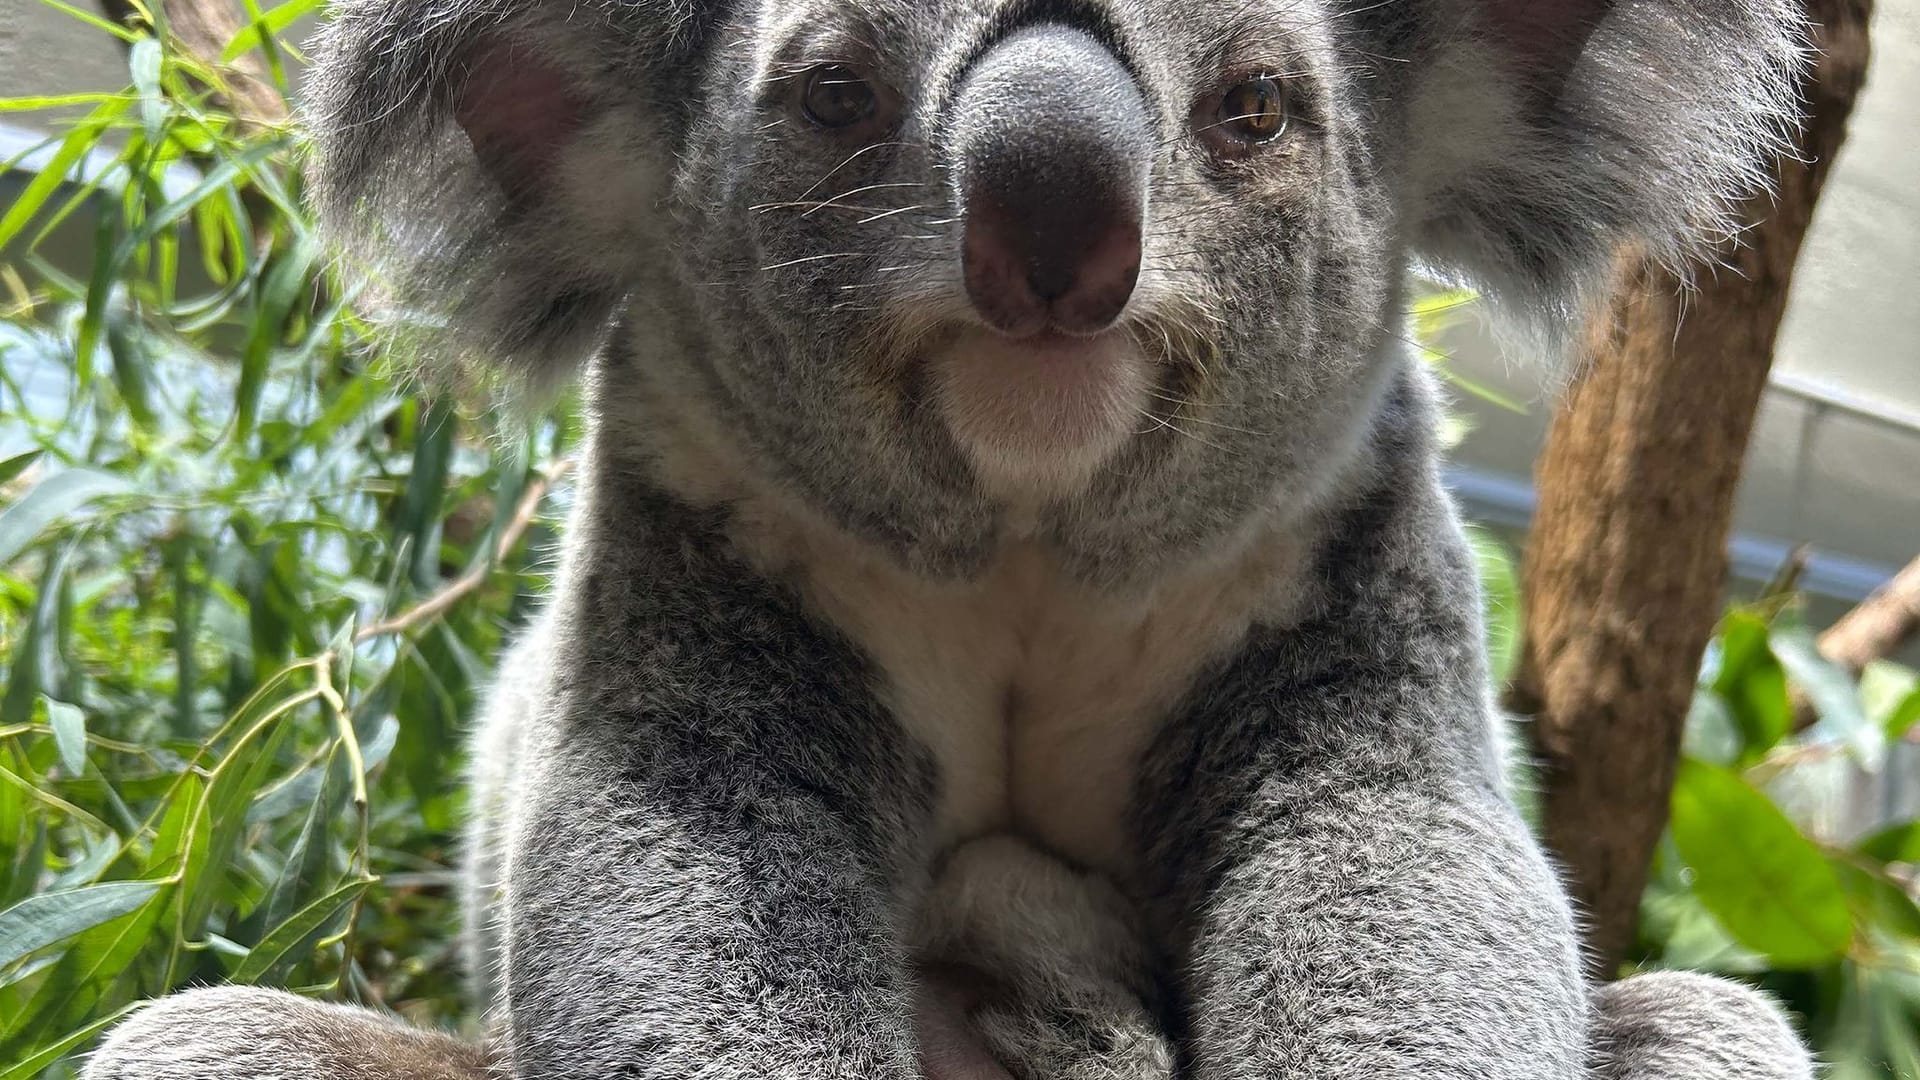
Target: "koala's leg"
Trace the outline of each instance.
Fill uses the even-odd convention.
[[[1144,928],[1134,907],[1105,879],[1078,871],[1013,836],[994,836],[970,842],[947,857],[921,914],[917,1004],[922,1066],[929,1080],[1156,1080],[1172,1076],[1173,1055],[1155,1008],[1158,995]]]
[[[1596,1023],[1598,1076],[1604,1080],[1811,1080],[1813,1062],[1779,1007],[1762,994],[1734,982],[1691,973],[1663,972],[1639,976],[1606,986],[1598,994]]]
[[[83,1071],[83,1080],[290,1080],[321,1077],[337,1080],[486,1080],[494,1075],[489,1052],[443,1034],[416,1028],[370,1010],[310,1000],[283,991],[241,987],[216,987],[188,991],[150,1003],[113,1030],[90,1057]]]

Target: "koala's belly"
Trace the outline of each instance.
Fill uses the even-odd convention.
[[[1134,846],[1128,821],[1141,755],[1205,664],[1236,647],[1252,622],[1280,608],[1288,551],[1263,543],[1234,558],[1192,568],[1142,595],[1106,596],[1065,581],[1038,550],[1015,548],[979,580],[962,584],[927,582],[879,561],[844,558],[815,560],[806,570],[808,598],[867,652],[882,674],[882,700],[906,729],[931,750],[940,772],[939,838],[942,849],[988,832],[1017,832],[1083,865],[1124,876],[1131,868]]]

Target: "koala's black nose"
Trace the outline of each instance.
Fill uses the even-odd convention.
[[[1052,327],[1075,334],[1092,334],[1114,323],[1131,297],[1139,271],[1147,184],[1155,144],[1147,106],[1134,79],[1109,50],[1078,29],[1043,24],[1013,34],[990,48],[966,74],[953,104],[953,166],[964,224],[962,257],[965,287],[976,310],[997,331],[1023,337]]]

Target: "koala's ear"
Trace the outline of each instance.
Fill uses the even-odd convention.
[[[1599,299],[1617,250],[1628,242],[1679,270],[1704,246],[1726,239],[1737,227],[1739,203],[1770,185],[1777,156],[1788,151],[1801,114],[1797,83],[1810,58],[1801,6],[1791,0],[1450,0],[1458,30],[1442,34],[1416,79],[1408,118],[1411,226],[1416,251],[1431,267],[1478,284],[1506,309],[1531,318],[1552,345]]]
[[[372,273],[377,311],[410,358],[463,371],[503,371],[520,382],[542,382],[569,371],[599,344],[632,282],[638,258],[657,249],[658,199],[672,156],[671,119],[652,106],[699,16],[697,0],[628,0],[619,4],[549,0],[348,0],[319,42],[308,106],[315,134],[314,203],[335,244]]]

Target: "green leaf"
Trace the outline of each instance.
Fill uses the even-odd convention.
[[[1874,928],[1883,933],[1907,938],[1920,943],[1920,906],[1904,887],[1884,872],[1872,871],[1836,858],[1832,863],[1853,903],[1860,924]]]
[[[1897,863],[1920,864],[1920,819],[1888,827],[1862,840],[1856,849],[1882,863]]]
[[[0,249],[4,249],[36,216],[49,198],[66,183],[73,168],[98,141],[102,133],[129,105],[129,99],[115,99],[102,104],[61,141],[60,149],[46,162],[0,218]]]
[[[43,456],[44,450],[34,449],[0,461],[0,484],[5,484],[21,474]]]
[[[67,522],[70,515],[91,502],[106,496],[124,494],[133,489],[131,483],[121,476],[81,466],[49,474],[17,501],[0,513],[0,566],[6,566],[40,537],[51,524]]]
[[[224,159],[205,174],[201,181],[188,191],[152,213],[122,241],[112,258],[115,264],[122,264],[136,250],[187,215],[204,200],[213,195],[230,192],[237,176],[287,147],[286,138],[273,138],[260,141],[234,157]]]
[[[1725,617],[1719,638],[1720,666],[1712,688],[1726,704],[1746,740],[1745,759],[1754,760],[1765,754],[1791,730],[1792,714],[1785,673],[1769,647],[1769,626],[1763,618],[1747,610],[1734,610]]]
[[[1771,650],[1793,682],[1806,694],[1820,718],[1817,730],[1818,736],[1845,743],[1858,760],[1871,769],[1877,767],[1886,752],[1881,730],[1869,721],[1860,701],[1853,678],[1842,668],[1820,655],[1812,634],[1803,626],[1775,626],[1772,631],[1770,641]]]
[[[18,1062],[0,1073],[0,1080],[28,1080],[39,1075],[65,1055],[89,1042],[132,1011],[135,1006],[128,1006],[96,1020],[44,1046],[31,1051]]]
[[[243,54],[263,44],[266,36],[278,36],[299,18],[318,9],[324,0],[289,0],[264,13],[258,20],[240,29],[222,51],[222,62],[230,63]]]
[[[413,557],[411,575],[415,584],[430,589],[438,580],[438,546],[436,540],[447,487],[446,482],[454,446],[455,416],[450,406],[440,402],[422,403],[417,413],[417,433],[413,463],[406,490],[396,514],[394,541],[396,550],[402,542],[409,542]]]
[[[50,698],[44,698],[49,722],[63,767],[69,777],[77,777],[84,773],[87,760],[85,713],[76,706]]]
[[[144,881],[122,881],[30,896],[0,913],[0,971],[32,953],[83,933],[103,923],[132,912],[147,902],[160,888],[159,883]]]
[[[339,774],[345,770],[344,761],[335,753],[320,766],[324,777],[320,793],[310,807],[307,817],[263,908],[265,926],[278,926],[294,912],[296,904],[314,890],[328,866],[327,836],[329,827],[339,806],[343,786]]]
[[[109,211],[112,201],[100,194],[91,199],[98,212],[95,227],[95,241],[88,284],[81,318],[74,337],[73,352],[80,388],[83,393],[91,389],[97,349],[110,306],[118,299],[114,280],[125,261],[114,256],[120,223],[119,216]]]
[[[68,15],[96,29],[110,34],[125,42],[131,43],[139,40],[143,35],[124,26],[108,21],[93,13],[60,0],[39,0],[43,5]]]
[[[9,1044],[18,1041],[23,1032],[82,1023],[124,977],[135,955],[155,941],[153,932],[172,890],[163,886],[132,911],[99,924],[77,937],[6,1030]]]
[[[1891,661],[1875,660],[1865,666],[1858,681],[1858,694],[1861,706],[1871,722],[1878,726],[1890,742],[1897,741],[1920,719],[1920,672]]]
[[[1915,690],[1888,711],[1882,723],[1885,736],[1890,740],[1901,740],[1920,722],[1920,690]]]
[[[206,832],[205,875],[197,873],[182,882],[183,928],[188,935],[197,939],[217,901],[219,882],[232,850],[246,824],[245,809],[256,789],[263,785],[266,774],[274,766],[276,754],[291,733],[292,725],[283,715],[265,733],[237,743],[219,765],[205,801],[205,809],[198,827]]]
[[[308,905],[269,932],[248,954],[233,974],[232,982],[244,984],[253,983],[278,966],[296,949],[316,939],[334,918],[356,900],[374,879],[356,879]]]
[[[60,647],[58,627],[65,574],[76,545],[70,542],[58,548],[43,572],[25,634],[10,661],[7,690],[0,700],[0,726],[12,726],[30,719],[37,693],[56,691],[60,673]]]
[[[0,113],[11,112],[25,112],[67,108],[84,105],[98,105],[105,102],[123,99],[123,95],[103,92],[85,92],[80,93],[34,96],[12,96],[0,99]]]
[[[284,257],[274,264],[258,293],[250,335],[242,354],[240,382],[236,395],[235,441],[243,444],[253,431],[273,349],[280,340],[289,315],[309,285],[309,273],[318,249],[310,234],[303,233]]]
[[[132,84],[140,98],[143,125],[148,143],[156,146],[161,140],[161,131],[166,118],[167,104],[162,94],[160,83],[163,58],[160,42],[152,37],[144,37],[134,43],[129,50],[129,70]]]
[[[132,312],[121,307],[106,312],[104,326],[109,356],[113,369],[115,384],[130,419],[141,428],[151,429],[155,426],[148,375],[152,362],[142,339],[143,332]]]
[[[1822,851],[1802,834],[1772,801],[1733,771],[1692,760],[1682,762],[1673,793],[1671,829],[1676,848],[1693,872],[1694,892],[1734,938],[1743,945],[1767,956],[1777,968],[1796,969],[1815,967],[1840,957],[1852,942],[1853,924],[1844,889]]]

